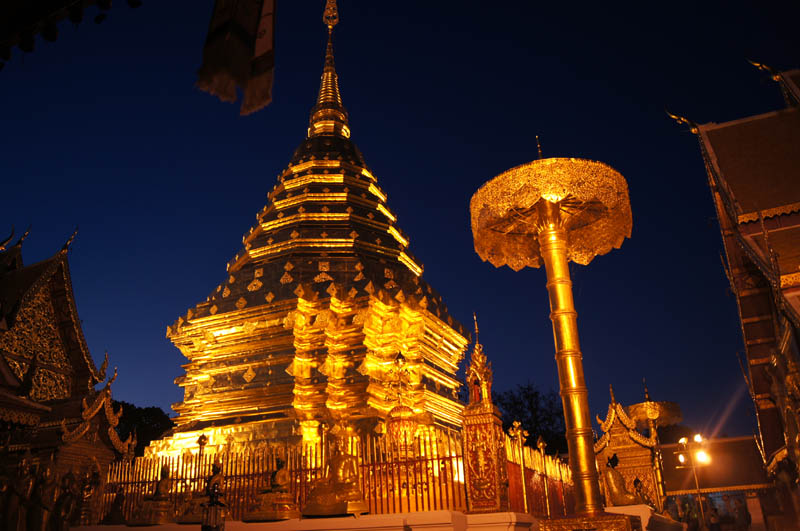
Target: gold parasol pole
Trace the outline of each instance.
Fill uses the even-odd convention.
[[[567,255],[567,233],[562,224],[559,204],[543,199],[538,203],[540,229],[537,236],[547,275],[547,288],[549,296],[558,370],[560,389],[564,411],[571,472],[575,490],[577,515],[591,515],[602,513],[603,509],[596,466],[590,415],[577,327],[577,314],[574,305]]]

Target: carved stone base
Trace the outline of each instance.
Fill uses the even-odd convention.
[[[245,513],[242,517],[242,521],[247,522],[262,522],[294,519],[300,517],[300,513],[292,495],[288,493],[262,493],[258,503],[254,509]]]
[[[627,515],[605,513],[595,516],[576,516],[550,519],[541,521],[539,527],[540,531],[642,531],[641,521],[639,517]]]
[[[193,496],[186,500],[185,500],[178,513],[176,520],[177,523],[182,524],[201,524],[203,517],[203,504],[207,504],[209,500],[207,496]]]
[[[606,507],[606,511],[610,513],[624,514],[634,516],[638,516],[641,520],[643,528],[652,531],[680,531],[683,529],[682,524],[664,516],[658,514],[650,507],[646,505],[631,505],[627,506],[618,506]]]
[[[357,517],[362,514],[369,512],[369,507],[366,501],[350,501],[346,502],[338,502],[329,504],[315,503],[310,503],[302,510],[302,517],[320,517],[346,515],[353,515]]]
[[[167,524],[175,522],[172,504],[169,500],[149,500],[144,502],[139,511],[131,520],[127,522],[127,526],[149,526]]]

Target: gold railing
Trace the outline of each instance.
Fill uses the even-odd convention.
[[[261,490],[269,486],[269,479],[276,466],[276,458],[284,460],[290,476],[290,492],[302,510],[314,482],[324,474],[325,460],[322,443],[291,447],[278,445],[246,451],[200,456],[149,458],[138,458],[131,462],[111,463],[103,492],[101,515],[107,514],[119,489],[124,495],[123,514],[127,520],[133,519],[145,498],[152,495],[162,467],[166,465],[170,471],[170,500],[176,514],[181,515],[191,496],[201,496],[215,459],[220,463],[225,479],[223,489],[231,520],[241,520]],[[466,510],[462,443],[458,432],[431,429],[422,431],[408,444],[399,445],[391,443],[388,437],[370,436],[351,440],[350,451],[357,459],[362,492],[372,514],[383,514],[447,509],[461,511]]]
[[[509,501],[513,512],[527,512],[533,515],[542,517],[568,515],[574,513],[574,501],[570,470],[567,464],[557,456],[549,455],[537,449],[522,445],[507,436],[505,439],[509,488]],[[523,484],[522,467],[525,471]]]

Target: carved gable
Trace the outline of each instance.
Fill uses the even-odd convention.
[[[16,314],[14,325],[6,332],[0,335],[0,350],[11,368],[20,380],[24,379],[32,360],[36,356],[36,364],[30,397],[38,402],[66,398],[70,396],[72,368],[58,329],[58,321],[54,310],[50,283],[46,282],[24,297]]]

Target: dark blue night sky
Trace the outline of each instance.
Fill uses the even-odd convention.
[[[777,109],[783,104],[777,87],[746,62],[747,57],[782,69],[800,66],[800,37],[794,25],[800,12],[778,2],[639,3],[617,8],[607,3],[479,2],[385,2],[342,0],[336,40],[337,70],[355,141],[385,191],[427,279],[441,293],[452,314],[468,325],[475,310],[499,391],[530,380],[544,388],[557,387],[544,270],[499,270],[481,261],[472,248],[468,204],[473,191],[494,175],[536,157],[535,134],[541,135],[545,155],[594,158],[614,166],[628,179],[634,219],[633,236],[621,249],[572,270],[592,413],[605,415],[610,383],[623,404],[642,400],[641,377],[645,376],[654,399],[679,401],[687,424],[708,434],[752,434],[755,420],[735,355],[743,349],[735,303],[722,270],[720,236],[697,140],[665,115],[664,107],[699,122],[721,122]],[[267,109],[249,117],[193,87],[213,2],[206,0],[147,1],[136,11],[117,1],[103,25],[92,24],[92,11],[78,31],[64,21],[57,43],[38,42],[34,54],[18,52],[0,73],[0,173],[3,228],[34,226],[24,248],[28,264],[55,254],[77,224],[81,228],[70,255],[74,289],[87,340],[96,360],[108,350],[120,374],[113,391],[117,399],[166,408],[183,397],[173,382],[185,360],[165,337],[165,328],[225,278],[225,263],[235,254],[279,173],[304,135],[322,69],[325,33],[321,20],[323,1],[283,0],[278,6],[274,100]]]

